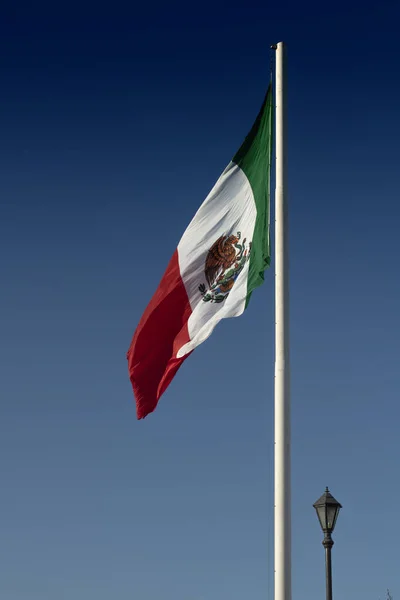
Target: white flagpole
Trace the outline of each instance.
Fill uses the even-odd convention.
[[[274,504],[274,563],[274,600],[291,600],[291,472],[290,393],[289,334],[289,298],[288,255],[287,205],[286,194],[286,93],[285,66],[285,44],[281,42],[276,45],[276,109],[275,113],[276,123],[275,133],[276,139],[276,178],[275,201],[275,306],[276,313],[275,334],[276,353],[275,358],[275,409]]]

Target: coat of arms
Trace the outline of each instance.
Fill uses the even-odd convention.
[[[217,239],[208,252],[205,264],[205,276],[208,286],[208,291],[205,284],[199,285],[199,290],[203,297],[203,302],[208,302],[221,303],[226,299],[234,285],[240,273],[243,269],[250,256],[251,242],[246,248],[246,237],[240,244],[241,233],[237,231],[237,235],[223,235]]]

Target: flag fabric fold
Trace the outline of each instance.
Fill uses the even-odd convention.
[[[256,121],[242,145],[222,174],[185,231],[156,290],[137,327],[127,354],[129,374],[136,400],[137,418],[142,419],[155,409],[161,396],[184,361],[196,347],[206,340],[221,319],[241,315],[247,307],[252,291],[263,282],[265,269],[270,263],[269,219],[270,209],[270,182],[272,139],[272,90],[270,86]]]

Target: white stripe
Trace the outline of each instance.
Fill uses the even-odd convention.
[[[244,266],[226,299],[220,303],[204,302],[198,286],[203,283],[208,288],[204,273],[206,258],[211,247],[221,235],[235,235],[241,233],[240,244],[246,237],[246,248],[252,240],[256,218],[256,207],[251,186],[244,172],[235,163],[230,163],[223,173],[187,228],[178,246],[180,273],[187,292],[192,311],[188,324],[190,341],[178,350],[177,357],[183,357],[208,338],[219,321],[224,318],[238,316],[244,312],[246,298],[249,262]]]

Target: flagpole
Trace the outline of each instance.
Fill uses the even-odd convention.
[[[289,298],[288,255],[287,205],[286,194],[286,110],[285,45],[281,42],[276,45],[276,87],[276,109],[275,113],[276,123],[275,131],[276,141],[276,178],[275,201],[275,333],[275,409],[274,504],[274,563],[274,600],[291,600],[291,477],[290,388],[289,339]]]

